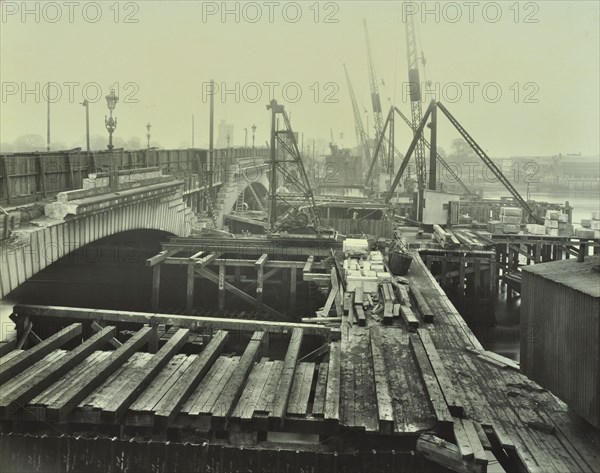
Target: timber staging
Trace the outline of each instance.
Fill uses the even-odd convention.
[[[341,250],[303,244],[293,256],[307,259],[285,267],[294,273],[326,276],[338,288],[330,304],[336,312],[335,324],[282,322],[26,305],[16,305],[12,317],[18,329],[17,341],[0,347],[0,408],[2,432],[0,442],[3,471],[115,471],[122,472],[285,471],[378,472],[447,471],[484,472],[497,462],[508,472],[600,472],[600,438],[598,431],[570,415],[565,404],[521,373],[516,363],[484,350],[417,253],[402,288],[392,285],[398,291],[399,311],[379,317],[343,293],[347,287],[337,262]],[[178,254],[184,241],[165,242],[162,253],[149,261],[157,268],[171,257],[171,264],[181,264],[206,278],[209,263],[219,266],[221,274],[208,278],[225,292],[226,265],[218,256],[234,243],[221,239],[219,255],[209,243],[203,248],[214,256]],[[260,245],[249,252],[258,259],[251,269],[261,274],[270,259],[261,257],[266,248]],[[197,252],[197,242],[191,242],[189,252]],[[276,262],[270,270],[285,270]],[[26,340],[36,341],[23,350]]]

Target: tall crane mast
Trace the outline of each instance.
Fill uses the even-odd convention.
[[[378,141],[382,133],[384,119],[383,118],[378,83],[371,49],[366,20],[367,19],[363,19],[366,43],[367,48],[368,66],[370,88],[372,105],[374,117],[376,133],[376,141]],[[393,160],[391,161],[384,159],[382,162],[382,168],[384,172],[392,174],[393,170]],[[382,156],[387,158],[387,154],[383,148],[382,151]]]
[[[408,73],[409,87],[411,106],[411,117],[413,131],[415,134],[420,123],[422,115],[421,96],[418,61],[419,59],[418,55],[416,38],[413,15],[407,15],[405,26],[407,51]],[[422,139],[419,140],[414,151],[415,155],[415,163],[418,189],[421,191],[426,188],[426,180],[427,170],[426,166],[424,145]]]
[[[364,155],[364,159],[368,162],[370,162],[370,146],[368,134],[365,131],[362,120],[361,113],[358,107],[352,84],[345,64],[343,64],[346,79],[354,115],[356,136],[359,143],[363,147]]]

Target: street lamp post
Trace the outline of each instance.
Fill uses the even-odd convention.
[[[248,128],[244,128],[245,136],[244,143],[244,147],[247,148],[247,142]]]
[[[147,123],[146,128],[147,128],[147,132],[146,136],[147,140],[147,147],[149,150],[150,146],[150,141],[151,133],[150,135],[151,124],[149,123]]]
[[[254,123],[252,126],[252,149],[256,148],[255,147],[255,132],[257,127]]]
[[[90,143],[89,122],[89,102],[87,99],[83,99],[85,100],[80,104],[84,106],[86,110],[86,146],[87,152],[89,155],[90,151]]]
[[[114,147],[112,141],[112,136],[117,126],[117,119],[113,117],[112,113],[118,101],[118,95],[117,97],[113,88],[111,88],[109,95],[106,96],[107,105],[109,110],[109,115],[108,119],[105,115],[105,125],[107,130],[109,134],[109,143],[107,147],[111,151]]]

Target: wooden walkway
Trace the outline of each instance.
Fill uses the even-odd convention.
[[[383,442],[404,437],[411,447],[436,462],[436,452],[445,450],[448,463],[470,471],[485,471],[492,451],[496,457],[504,455],[527,472],[563,472],[600,471],[600,435],[569,416],[566,406],[519,372],[514,362],[485,351],[417,255],[408,277],[408,289],[399,290],[403,307],[390,323],[368,312],[361,324],[350,315],[343,315],[339,331],[306,324],[206,320],[202,318],[18,305],[14,314],[35,332],[47,320],[66,328],[28,349],[7,351],[0,360],[0,409],[4,433],[16,425],[26,430],[29,422],[36,433],[45,421],[54,429],[69,425],[129,427],[153,432],[170,430],[208,432],[241,430],[256,432],[278,431],[344,437],[358,434]],[[189,348],[192,332],[203,333],[193,341],[201,350]],[[358,447],[368,449],[369,442]]]

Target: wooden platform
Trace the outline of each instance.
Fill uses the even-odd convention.
[[[598,432],[570,416],[565,405],[519,372],[516,363],[486,351],[481,346],[417,254],[406,279],[410,289],[402,291],[401,303],[411,310],[416,325],[409,328],[400,316],[386,323],[366,311],[364,327],[351,315],[343,315],[339,330],[299,324],[245,322],[239,326],[195,317],[144,315],[120,318],[116,312],[29,306],[17,306],[14,313],[31,321],[34,330],[46,319],[61,327],[82,325],[80,335],[70,340],[64,338],[42,342],[51,347],[31,356],[40,344],[26,350],[11,350],[0,359],[0,372],[11,372],[11,365],[22,368],[1,385],[0,402],[4,432],[19,424],[21,429],[38,431],[42,421],[53,422],[59,413],[63,422],[80,425],[131,427],[152,432],[173,430],[202,432],[277,431],[355,438],[355,448],[368,450],[370,443],[356,440],[358,434],[384,442],[407,440],[410,448],[429,458],[442,451],[451,464],[468,465],[468,471],[486,471],[490,451],[528,472],[600,471],[600,440]],[[193,332],[203,333],[206,343],[192,351],[187,337]],[[156,344],[158,324],[168,322],[172,336]],[[89,326],[94,319],[108,325],[95,335]],[[119,337],[117,348],[109,343],[113,334]],[[279,336],[277,351],[269,338]],[[50,378],[46,370],[56,370],[57,376]],[[75,351],[82,358],[71,362]]]

